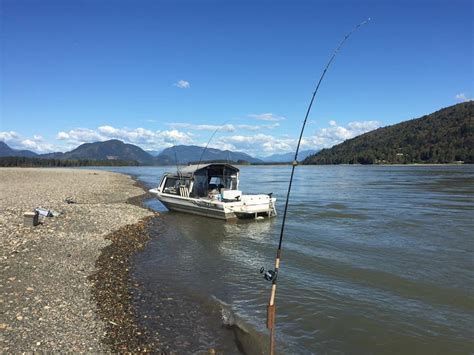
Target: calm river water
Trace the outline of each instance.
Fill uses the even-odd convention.
[[[297,168],[288,213],[277,295],[277,340],[280,353],[418,354],[474,353],[474,233],[474,166],[302,166]],[[136,299],[141,321],[151,330],[159,330],[161,338],[180,353],[206,351],[211,348],[237,354],[236,338],[242,352],[258,353],[267,348],[266,310],[271,284],[262,278],[259,268],[273,266],[290,170],[290,166],[243,166],[241,170],[241,189],[247,193],[274,193],[280,215],[273,219],[232,223],[168,211],[157,201],[148,201],[149,205],[163,213],[153,222],[151,243],[136,257],[135,276],[142,286]],[[150,187],[155,186],[166,168],[107,168],[133,175]]]

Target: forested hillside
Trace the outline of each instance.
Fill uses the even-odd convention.
[[[324,149],[304,160],[302,164],[391,164],[424,163],[451,163],[455,162],[474,163],[474,102],[470,101],[452,106],[422,117],[372,131],[348,140],[329,149]]]

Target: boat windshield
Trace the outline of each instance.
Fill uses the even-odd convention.
[[[205,197],[214,196],[221,193],[225,190],[238,190],[238,170],[234,168],[220,165],[210,165],[194,171],[194,174],[187,174],[179,175],[171,174],[167,175],[162,188],[163,193],[176,195],[186,197]]]
[[[191,183],[190,179],[182,179],[174,177],[167,177],[165,183],[163,187],[163,192],[168,194],[172,194],[189,197],[189,192]]]

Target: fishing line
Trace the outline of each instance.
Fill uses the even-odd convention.
[[[275,350],[275,301],[276,295],[277,279],[280,263],[281,252],[288,206],[295,169],[298,164],[297,160],[300,147],[304,131],[307,121],[310,112],[316,95],[328,69],[336,56],[348,38],[362,26],[366,24],[370,21],[370,17],[368,19],[360,23],[356,26],[348,33],[345,36],[334,51],[321,75],[314,91],[307,110],[299,137],[292,166],[286,199],[280,234],[278,247],[275,262],[275,270],[267,270],[264,275],[265,279],[272,282],[271,294],[267,308],[267,328],[270,329],[270,355],[273,355]],[[260,270],[261,273],[265,272],[263,267]]]
[[[221,126],[216,129],[211,136],[208,141],[203,151],[202,152],[197,165],[197,169],[196,170],[199,168],[200,164],[202,161],[203,156],[215,134],[227,124],[230,120],[228,120],[221,124]]]

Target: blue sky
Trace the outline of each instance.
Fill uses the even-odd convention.
[[[13,147],[43,152],[68,150],[82,143],[115,138],[138,145],[147,150],[159,150],[175,144],[205,145],[212,133],[220,126],[210,146],[243,151],[259,157],[294,150],[308,103],[316,82],[332,52],[344,35],[358,23],[369,17],[372,21],[353,35],[339,54],[329,71],[317,97],[305,133],[302,149],[316,149],[329,146],[366,131],[420,116],[471,98],[474,94],[473,81],[473,2],[469,0],[427,1],[176,1],[87,0],[49,1],[1,0],[1,78],[0,139]]]

